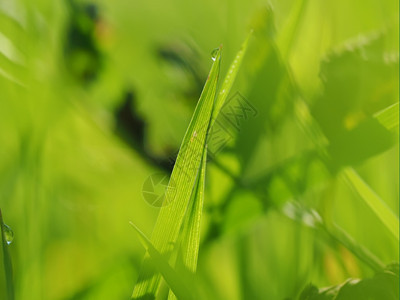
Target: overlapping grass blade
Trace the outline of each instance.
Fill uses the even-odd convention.
[[[357,173],[354,169],[350,168],[343,170],[347,180],[351,186],[360,196],[385,226],[395,237],[399,241],[399,222],[398,218],[390,209],[387,205],[368,185]]]
[[[399,102],[396,102],[396,103],[375,114],[374,116],[385,128],[398,134],[399,132]]]
[[[139,238],[141,242],[145,248],[152,262],[157,268],[162,275],[164,279],[176,296],[177,295],[181,299],[193,299],[193,290],[192,288],[193,284],[190,284],[192,289],[189,289],[188,278],[187,276],[180,276],[169,264],[167,259],[165,259],[159,251],[157,251],[151,242],[145,235],[134,223],[130,222],[130,223],[138,234]]]
[[[167,189],[165,200],[167,205],[161,208],[151,239],[151,240],[158,251],[163,255],[172,252],[180,230],[196,180],[199,171],[212,111],[215,97],[220,67],[220,48],[216,54],[215,59],[191,121],[185,135],[173,170],[170,183],[173,182],[175,191],[170,193]],[[135,286],[132,297],[134,299],[139,299],[145,296],[150,297],[155,297],[160,281],[160,275],[151,267],[148,255],[146,255],[142,267],[137,284]]]
[[[248,36],[230,67],[217,98],[215,100],[220,63],[220,48],[217,53],[207,81],[193,116],[182,143],[172,174],[170,184],[175,182],[175,193],[166,193],[167,206],[161,209],[151,240],[157,250],[163,255],[169,255],[173,250],[186,213],[186,219],[183,230],[183,238],[180,251],[183,264],[188,270],[195,272],[196,268],[200,238],[200,226],[204,196],[205,169],[207,154],[206,139],[209,131],[216,119],[229,93],[247,48],[249,38]],[[160,275],[151,266],[149,256],[146,254],[138,281],[133,292],[132,299],[139,299],[143,297],[155,297],[160,280]],[[174,297],[171,292],[170,297]]]
[[[217,97],[215,103],[212,114],[211,124],[210,128],[212,127],[220,112],[231,89],[236,77],[244,56],[247,50],[248,44],[251,36],[251,32],[242,45],[236,56],[234,60],[231,64],[229,68],[228,72],[221,87]]]
[[[13,300],[14,298],[13,274],[11,258],[8,248],[8,246],[6,238],[5,225],[3,221],[2,214],[0,208],[0,219],[1,237],[2,243],[3,257],[5,273],[6,282],[8,299]]]
[[[183,238],[180,249],[177,264],[181,263],[184,270],[192,273],[196,272],[199,248],[200,244],[200,237],[201,221],[204,199],[205,178],[207,154],[207,146],[205,148],[202,159],[202,163],[200,172],[191,202],[191,206],[186,215],[186,221],[183,228]],[[173,300],[177,296],[172,289],[169,293],[168,299]]]
[[[193,194],[193,200],[190,209],[187,213],[186,220],[183,230],[183,238],[181,247],[182,259],[183,264],[186,269],[194,273],[196,271],[198,255],[200,240],[200,226],[203,206],[204,200],[205,178],[206,167],[207,151],[206,147],[203,155],[201,168],[196,188]]]
[[[191,209],[187,212],[186,221],[183,231],[183,239],[180,250],[180,257],[178,257],[178,263],[181,262],[184,268],[194,273],[196,271],[200,240],[200,228],[204,198],[205,172],[206,170],[207,146],[203,154],[201,171],[198,178],[196,188],[194,191]],[[219,114],[231,89],[236,77],[244,56],[246,52],[251,34],[249,34],[237,54],[228,71],[214,104],[210,125],[210,131]],[[168,299],[177,299],[171,291]]]

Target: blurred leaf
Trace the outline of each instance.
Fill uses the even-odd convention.
[[[248,113],[246,114],[238,110],[236,113],[240,120],[240,124],[232,129],[237,135],[235,142],[235,147],[242,169],[242,177],[247,179],[251,176],[250,172],[256,172],[258,168],[265,167],[265,163],[258,163],[256,153],[261,152],[265,153],[265,140],[270,141],[272,134],[282,128],[285,118],[292,108],[292,98],[295,94],[295,90],[289,73],[274,41],[274,37],[271,33],[271,29],[274,16],[272,9],[269,8],[261,17],[258,16],[257,22],[265,25],[256,27],[254,33],[255,38],[249,46],[249,53],[245,62],[248,86],[242,100],[241,98],[237,101],[248,108],[252,107],[253,114]]]
[[[337,51],[328,56],[321,66],[321,78],[324,84],[324,94],[318,98],[312,109],[312,114],[318,122],[329,141],[329,151],[336,167],[360,162],[387,149],[394,144],[395,138],[377,121],[368,117],[380,110],[398,101],[398,61],[387,61],[384,50],[385,33],[366,37],[360,37],[357,41],[346,44],[345,50]]]
[[[307,286],[302,292],[298,300],[351,300],[358,299],[381,300],[395,300],[399,299],[399,265],[395,264],[390,266],[386,269],[378,273],[372,278],[360,280],[354,279],[350,279],[339,285],[327,288],[319,289],[312,285]]]
[[[399,133],[399,102],[396,103],[390,106],[375,114],[374,117],[387,129],[391,131],[392,131],[398,135]]]
[[[303,16],[304,18],[305,13],[304,13],[308,3],[308,0],[296,0],[294,4],[291,11],[286,23],[283,28],[277,42],[278,45],[284,58],[287,58],[293,48],[294,43],[299,36],[298,32],[301,27],[301,23]]]
[[[376,194],[356,172],[354,169],[349,168],[344,170],[344,173],[347,179],[351,186],[360,196],[366,203],[385,226],[394,236],[399,241],[399,221],[398,217],[394,214],[383,200]]]

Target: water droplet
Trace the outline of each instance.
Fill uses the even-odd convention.
[[[215,61],[219,50],[219,48],[215,48],[211,53],[211,57],[213,61]]]
[[[8,225],[4,224],[4,231],[5,239],[7,243],[7,244],[11,244],[14,238],[14,233],[13,231]]]

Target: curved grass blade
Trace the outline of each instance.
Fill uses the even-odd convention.
[[[148,253],[153,264],[159,271],[173,292],[181,299],[194,299],[193,294],[193,288],[189,282],[187,275],[185,276],[181,276],[170,266],[168,262],[160,252],[155,248],[151,242],[145,235],[134,223],[130,222],[133,227],[137,233],[140,240],[142,244]],[[191,289],[188,287],[191,286]]]
[[[194,273],[196,269],[200,237],[200,223],[203,203],[205,168],[207,151],[206,146],[206,139],[209,131],[217,117],[229,93],[247,48],[249,36],[243,44],[234,61],[231,65],[217,98],[215,97],[219,72],[220,58],[220,48],[216,53],[214,63],[190,124],[183,140],[171,178],[176,184],[176,196],[172,200],[167,191],[166,200],[168,205],[161,209],[151,240],[158,251],[163,255],[172,252],[186,214],[186,219],[183,229],[183,241],[181,246],[182,260],[184,266]],[[145,296],[155,297],[161,277],[150,265],[148,255],[144,260],[139,278],[132,295],[132,299],[139,299]]]
[[[154,246],[163,256],[166,253],[172,252],[182,225],[183,220],[188,207],[189,201],[196,182],[197,175],[198,175],[205,146],[205,143],[211,117],[211,114],[214,103],[220,67],[220,49],[218,49],[212,67],[189,126],[185,134],[171,177],[171,181],[175,183],[175,193],[169,193],[167,189],[165,200],[167,205],[161,208],[151,239]],[[160,274],[154,271],[150,264],[149,258],[147,255],[144,259],[138,281],[134,289],[132,299],[139,299],[146,295],[150,295],[155,297],[160,281]]]
[[[206,148],[203,154],[201,171],[196,188],[193,193],[192,208],[187,212],[186,222],[184,226],[183,233],[184,237],[181,246],[180,257],[178,257],[178,263],[181,262],[184,268],[193,273],[196,271],[200,240],[200,227],[203,203],[204,201],[204,190],[207,152]],[[242,45],[230,67],[218,94],[213,108],[209,131],[211,129],[220,112],[231,89],[247,49],[251,33],[250,33]],[[172,300],[177,298],[171,291],[168,299]]]
[[[347,181],[350,185],[360,196],[385,226],[394,236],[399,241],[399,221],[398,217],[394,214],[386,204],[368,185],[357,173],[354,169],[348,168],[344,170]]]
[[[229,68],[228,72],[221,87],[217,97],[215,103],[212,114],[210,129],[214,123],[217,118],[220,111],[231,89],[241,64],[244,56],[247,50],[249,41],[252,34],[251,32],[243,43],[234,60],[231,64]]]
[[[6,237],[5,226],[2,216],[1,209],[0,210],[0,225],[1,229],[2,245],[3,255],[5,274],[7,290],[8,299],[10,300],[14,300],[14,293],[13,278],[13,274],[11,258],[8,248],[8,245]]]

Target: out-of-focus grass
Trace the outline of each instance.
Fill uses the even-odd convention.
[[[398,261],[399,251],[395,228],[385,226],[385,217],[369,207],[343,178],[343,170],[352,167],[371,191],[382,200],[398,221],[398,122],[391,122],[397,115],[379,114],[398,105],[398,2],[391,0],[313,2],[305,0],[269,1],[190,2],[179,0],[151,3],[136,1],[99,1],[93,4],[83,1],[7,1],[0,3],[0,205],[4,217],[15,232],[15,240],[8,246],[13,264],[16,299],[127,299],[137,278],[144,250],[134,236],[127,221],[132,220],[149,237],[160,209],[149,206],[142,198],[141,189],[146,178],[156,171],[169,172],[172,159],[179,146],[206,78],[212,49],[221,43],[225,46],[220,71],[226,72],[249,29],[254,28],[254,36],[228,100],[237,90],[257,111],[256,117],[241,118],[239,129],[227,127],[232,138],[207,166],[204,208],[197,276],[202,295],[208,299],[271,299],[296,298],[309,282],[321,287],[340,284],[348,278],[373,278],[374,271],[357,252],[358,247],[365,249],[384,265]],[[310,210],[322,218],[330,233],[310,227]],[[7,299],[5,273],[0,271],[0,299]],[[333,228],[339,228],[350,238],[351,246]],[[303,210],[291,210],[290,203],[298,204]],[[121,108],[124,102],[128,102],[127,111]]]

